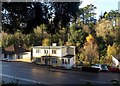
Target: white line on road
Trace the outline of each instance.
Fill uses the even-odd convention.
[[[108,84],[106,82],[100,81],[96,81],[83,79],[78,79],[81,81],[90,82],[92,82],[95,83],[93,82],[97,83],[95,82],[102,84]]]
[[[0,74],[0,76],[1,76],[13,79],[20,80],[28,82],[30,82],[38,84],[47,84],[47,83],[39,81],[32,80],[23,78],[21,78],[9,75],[4,74]]]

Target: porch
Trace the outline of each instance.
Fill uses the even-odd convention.
[[[74,61],[73,56],[75,55],[67,55],[63,57],[51,56],[43,56],[38,58],[34,58],[34,59],[37,64],[48,66],[57,67],[63,67],[68,69],[72,67],[74,63]]]

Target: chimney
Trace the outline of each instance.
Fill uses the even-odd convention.
[[[57,46],[57,43],[52,43],[52,46]]]

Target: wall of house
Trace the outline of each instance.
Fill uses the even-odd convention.
[[[76,60],[75,47],[76,46],[69,46],[68,52],[70,55],[74,55],[72,59],[70,60],[73,60],[69,62],[74,62],[70,64],[75,64]]]
[[[67,47],[62,47],[62,51],[61,56],[63,56],[67,55],[68,51],[67,53]]]
[[[61,62],[61,66],[66,68],[70,68],[70,64],[68,64],[68,58],[61,58]],[[65,61],[62,62],[63,59]]]
[[[62,63],[61,58],[57,58],[57,65],[55,66],[60,66],[58,67],[62,66]]]
[[[27,52],[23,53],[23,59],[27,58],[31,58],[31,52]]]
[[[33,57],[37,57],[46,56],[56,56],[61,57],[61,49],[39,49],[40,52],[38,53],[36,53],[36,50],[39,48],[33,48]],[[56,50],[56,54],[52,54],[52,50]],[[47,53],[45,53],[45,50],[49,52]]]
[[[112,66],[116,66],[116,68],[119,64],[120,65],[118,60],[114,57],[112,55],[112,62],[113,62]]]
[[[31,52],[26,52],[24,53],[23,53],[22,57],[23,61],[27,62],[31,62]]]
[[[7,54],[7,59],[10,60],[16,60],[16,55],[15,54],[11,55]]]
[[[41,47],[34,47],[33,50],[33,58],[34,60],[32,61],[36,61],[37,58],[41,58],[43,56],[50,56],[48,55],[57,57],[56,60],[57,58],[57,63],[52,63],[52,59],[51,58],[51,63],[50,64],[56,67],[57,66],[69,68],[75,63],[75,58],[74,57],[70,58],[70,63],[68,64],[69,63],[65,64],[62,64],[62,59],[66,60],[68,63],[68,58],[61,58],[64,56],[68,54],[75,55],[75,47],[73,46],[67,47],[69,46],[62,46],[58,48],[48,49],[41,49]],[[45,64],[45,61],[42,61],[42,59],[40,60],[41,62],[38,61],[37,63],[40,64]],[[53,55],[52,50],[56,50],[56,54],[54,54]],[[49,52],[47,53],[46,55],[45,50]]]
[[[75,47],[73,46],[69,46],[68,49],[68,54],[73,55],[75,55]]]
[[[70,67],[72,67],[75,63],[74,58],[73,56],[70,60]]]
[[[17,54],[13,55],[13,60],[17,61],[30,62],[31,62],[31,52],[23,52],[25,53]]]

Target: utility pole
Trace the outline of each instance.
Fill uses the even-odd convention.
[[[51,33],[49,33],[49,72],[50,70],[50,66],[51,68],[50,61],[51,61],[50,56],[50,52],[51,40]],[[52,29],[52,19],[50,19],[51,27]]]

